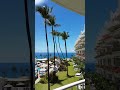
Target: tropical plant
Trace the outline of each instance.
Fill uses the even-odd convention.
[[[61,59],[60,55],[58,51],[58,45],[56,40],[57,32],[56,30],[55,33],[55,41],[56,49],[59,59]]]
[[[47,6],[38,6],[37,8],[36,6],[36,11],[39,12],[44,19],[45,30],[46,42],[47,48],[47,52],[48,66],[48,90],[50,90],[50,85],[49,78],[50,80],[49,75],[49,48],[48,41],[47,28],[47,20],[50,16],[51,11],[52,13],[52,8],[50,8]]]
[[[42,58],[42,54],[40,54],[41,59]]]
[[[29,74],[30,73],[30,69],[28,68],[25,69],[26,74]]]
[[[63,53],[61,49],[60,41],[59,38],[61,35],[61,33],[57,31],[56,30],[56,35],[58,38],[58,42],[59,48],[61,52],[63,58],[65,58]]]
[[[16,66],[12,66],[12,68],[11,69],[14,74],[13,77],[15,75],[16,78],[17,70]]]
[[[7,75],[5,71],[0,72],[2,73],[3,78],[5,78]]]
[[[52,30],[51,34],[52,34],[53,41],[54,47],[54,69],[55,67],[55,51],[56,47],[55,40],[56,30],[55,32],[54,27],[57,27],[61,25],[57,24],[56,25],[56,20],[55,16],[50,15],[48,19],[47,24],[49,26],[51,26]]]
[[[67,44],[66,40],[67,40],[69,36],[68,32],[63,31],[63,33],[61,33],[62,38],[64,41],[65,45],[66,57],[66,62],[67,60]],[[68,73],[68,64],[67,67],[67,76],[69,76]]]
[[[50,75],[51,79],[50,77],[50,83],[56,83],[58,81],[58,77],[55,73],[54,75],[54,72],[51,72]]]
[[[47,79],[44,77],[40,79],[40,83],[45,84],[47,83]]]
[[[21,76],[25,76],[25,72],[23,68],[21,66],[20,70]]]
[[[62,64],[60,64],[60,66],[58,70],[61,71],[67,71],[67,69],[66,65]]]
[[[32,58],[33,60],[32,53],[32,44],[31,40],[30,31],[29,20],[28,9],[27,0],[24,0],[24,5],[25,13],[25,17],[26,21],[25,19],[26,23],[26,29],[28,41],[29,48],[30,60],[30,67],[31,71],[30,75],[31,79],[31,82],[33,82],[33,83],[29,83],[32,85],[30,85],[32,90],[35,89],[33,87],[34,83],[33,77],[34,77],[33,74],[33,63]]]

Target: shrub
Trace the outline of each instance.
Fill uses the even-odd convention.
[[[50,75],[50,83],[54,83],[58,82],[58,77],[55,72],[51,72]]]
[[[61,71],[66,71],[67,70],[66,65],[60,64],[60,66],[58,70]]]
[[[45,84],[47,83],[47,79],[44,77],[40,79],[40,83]]]

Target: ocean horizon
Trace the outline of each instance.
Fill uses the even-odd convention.
[[[47,57],[47,52],[35,52],[35,56],[38,59],[46,58]],[[55,55],[56,57],[64,58],[66,56],[66,53],[63,53],[63,56],[62,53],[59,53],[59,56],[58,53],[55,53]],[[69,52],[67,54],[68,57],[67,58],[72,58],[73,56],[75,56],[75,52]],[[50,57],[53,57],[54,56],[54,53],[52,52],[49,53]],[[63,57],[64,56],[64,57]]]

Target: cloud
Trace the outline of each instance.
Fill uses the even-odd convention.
[[[35,0],[35,5],[37,5],[41,4],[45,2],[45,0]]]

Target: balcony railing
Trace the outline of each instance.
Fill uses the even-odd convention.
[[[72,90],[75,85],[77,89],[75,90],[85,90],[85,79],[78,81],[65,85],[55,89],[53,90],[64,90],[71,89]]]

